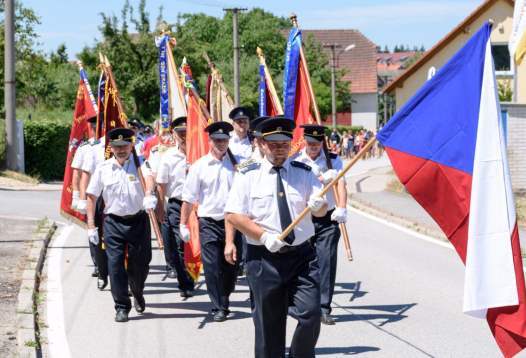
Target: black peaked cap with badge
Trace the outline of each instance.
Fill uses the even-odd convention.
[[[304,129],[304,137],[307,142],[320,143],[324,141],[326,127],[321,125],[313,124],[307,124],[299,126]]]
[[[131,144],[133,143],[134,139],[135,132],[131,129],[127,128],[121,128],[115,128],[108,132],[108,136],[110,145],[115,146],[121,146]]]
[[[223,121],[219,121],[209,124],[205,129],[205,131],[208,132],[210,138],[215,139],[229,139],[230,137],[230,132],[234,129],[232,125],[230,123]]]
[[[229,118],[235,121],[236,120],[240,120],[245,119],[250,121],[252,117],[251,112],[247,107],[240,106],[240,107],[233,108],[229,114]]]
[[[261,116],[254,119],[250,122],[250,128],[249,128],[252,133],[253,136],[256,137],[260,137],[262,133],[257,130],[256,129],[259,124],[263,121],[270,118],[269,116]]]
[[[274,116],[266,119],[260,122],[255,129],[257,131],[261,133],[261,137],[268,141],[290,141],[292,138],[295,125],[294,121],[286,117],[282,116]]]
[[[139,129],[141,129],[145,126],[144,125],[140,120],[136,118],[133,118],[128,121],[129,128],[130,127],[135,127]]]
[[[187,122],[187,118],[186,116],[182,116],[175,119],[171,122],[171,127],[173,131],[177,132],[181,132],[186,131]]]

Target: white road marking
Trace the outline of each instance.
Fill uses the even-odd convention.
[[[375,221],[384,225],[402,232],[407,234],[415,238],[441,246],[449,249],[454,250],[454,248],[452,244],[448,242],[441,241],[435,238],[419,233],[400,225],[393,223],[357,209],[349,206],[348,210],[352,212],[363,216],[371,220]]]
[[[73,229],[73,223],[62,229],[58,237],[52,241],[51,250],[48,250],[47,258],[48,262],[47,302],[48,345],[50,357],[62,357],[67,358],[71,356],[65,329],[63,296],[62,289],[62,279],[61,275],[62,271],[62,256],[63,250],[59,247],[63,247],[66,239],[71,233]],[[52,247],[57,247],[55,250]]]

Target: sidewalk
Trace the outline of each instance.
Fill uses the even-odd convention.
[[[35,184],[0,176],[0,190],[9,191],[58,191],[62,190],[62,182],[57,182],[41,183]]]
[[[377,159],[362,160],[355,165],[346,176],[348,189],[350,193],[350,204],[359,209],[370,213],[435,238],[446,241],[447,239],[439,227],[429,215],[409,194],[394,192],[386,189],[390,182],[397,179],[386,155],[381,158]],[[526,227],[519,227],[519,233],[521,240],[521,247],[526,248]]]

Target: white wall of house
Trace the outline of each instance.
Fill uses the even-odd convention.
[[[377,127],[377,118],[378,104],[377,93],[352,93],[352,124],[354,126],[362,126],[369,130],[376,131]]]

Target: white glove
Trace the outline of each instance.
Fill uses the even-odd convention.
[[[332,169],[330,169],[320,175],[321,177],[321,181],[324,183],[322,184],[327,184],[334,180],[338,174],[336,170]]]
[[[77,203],[77,207],[76,209],[79,213],[84,214],[88,213],[87,212],[87,200],[85,200],[79,199]]]
[[[336,207],[332,214],[331,215],[331,220],[340,223],[346,223],[347,219],[347,212],[346,208]]]
[[[88,238],[90,242],[94,245],[98,245],[99,243],[99,238],[98,229],[96,228],[92,229],[89,229],[87,230],[88,234]]]
[[[188,225],[180,224],[179,229],[181,237],[181,238],[185,243],[189,242],[190,238],[190,231],[187,226]]]
[[[157,197],[153,195],[148,195],[143,198],[143,208],[146,210],[155,209],[157,204]]]
[[[76,211],[78,203],[80,195],[80,192],[78,191],[73,191],[72,195],[72,199],[71,208]]]
[[[316,212],[320,210],[327,202],[323,197],[320,197],[313,195],[309,198],[307,205],[311,211]]]
[[[283,247],[287,245],[284,241],[280,240],[279,239],[279,235],[277,234],[273,234],[266,232],[264,232],[262,236],[260,238],[260,242],[264,244],[264,245],[270,252],[274,253],[276,252]]]

